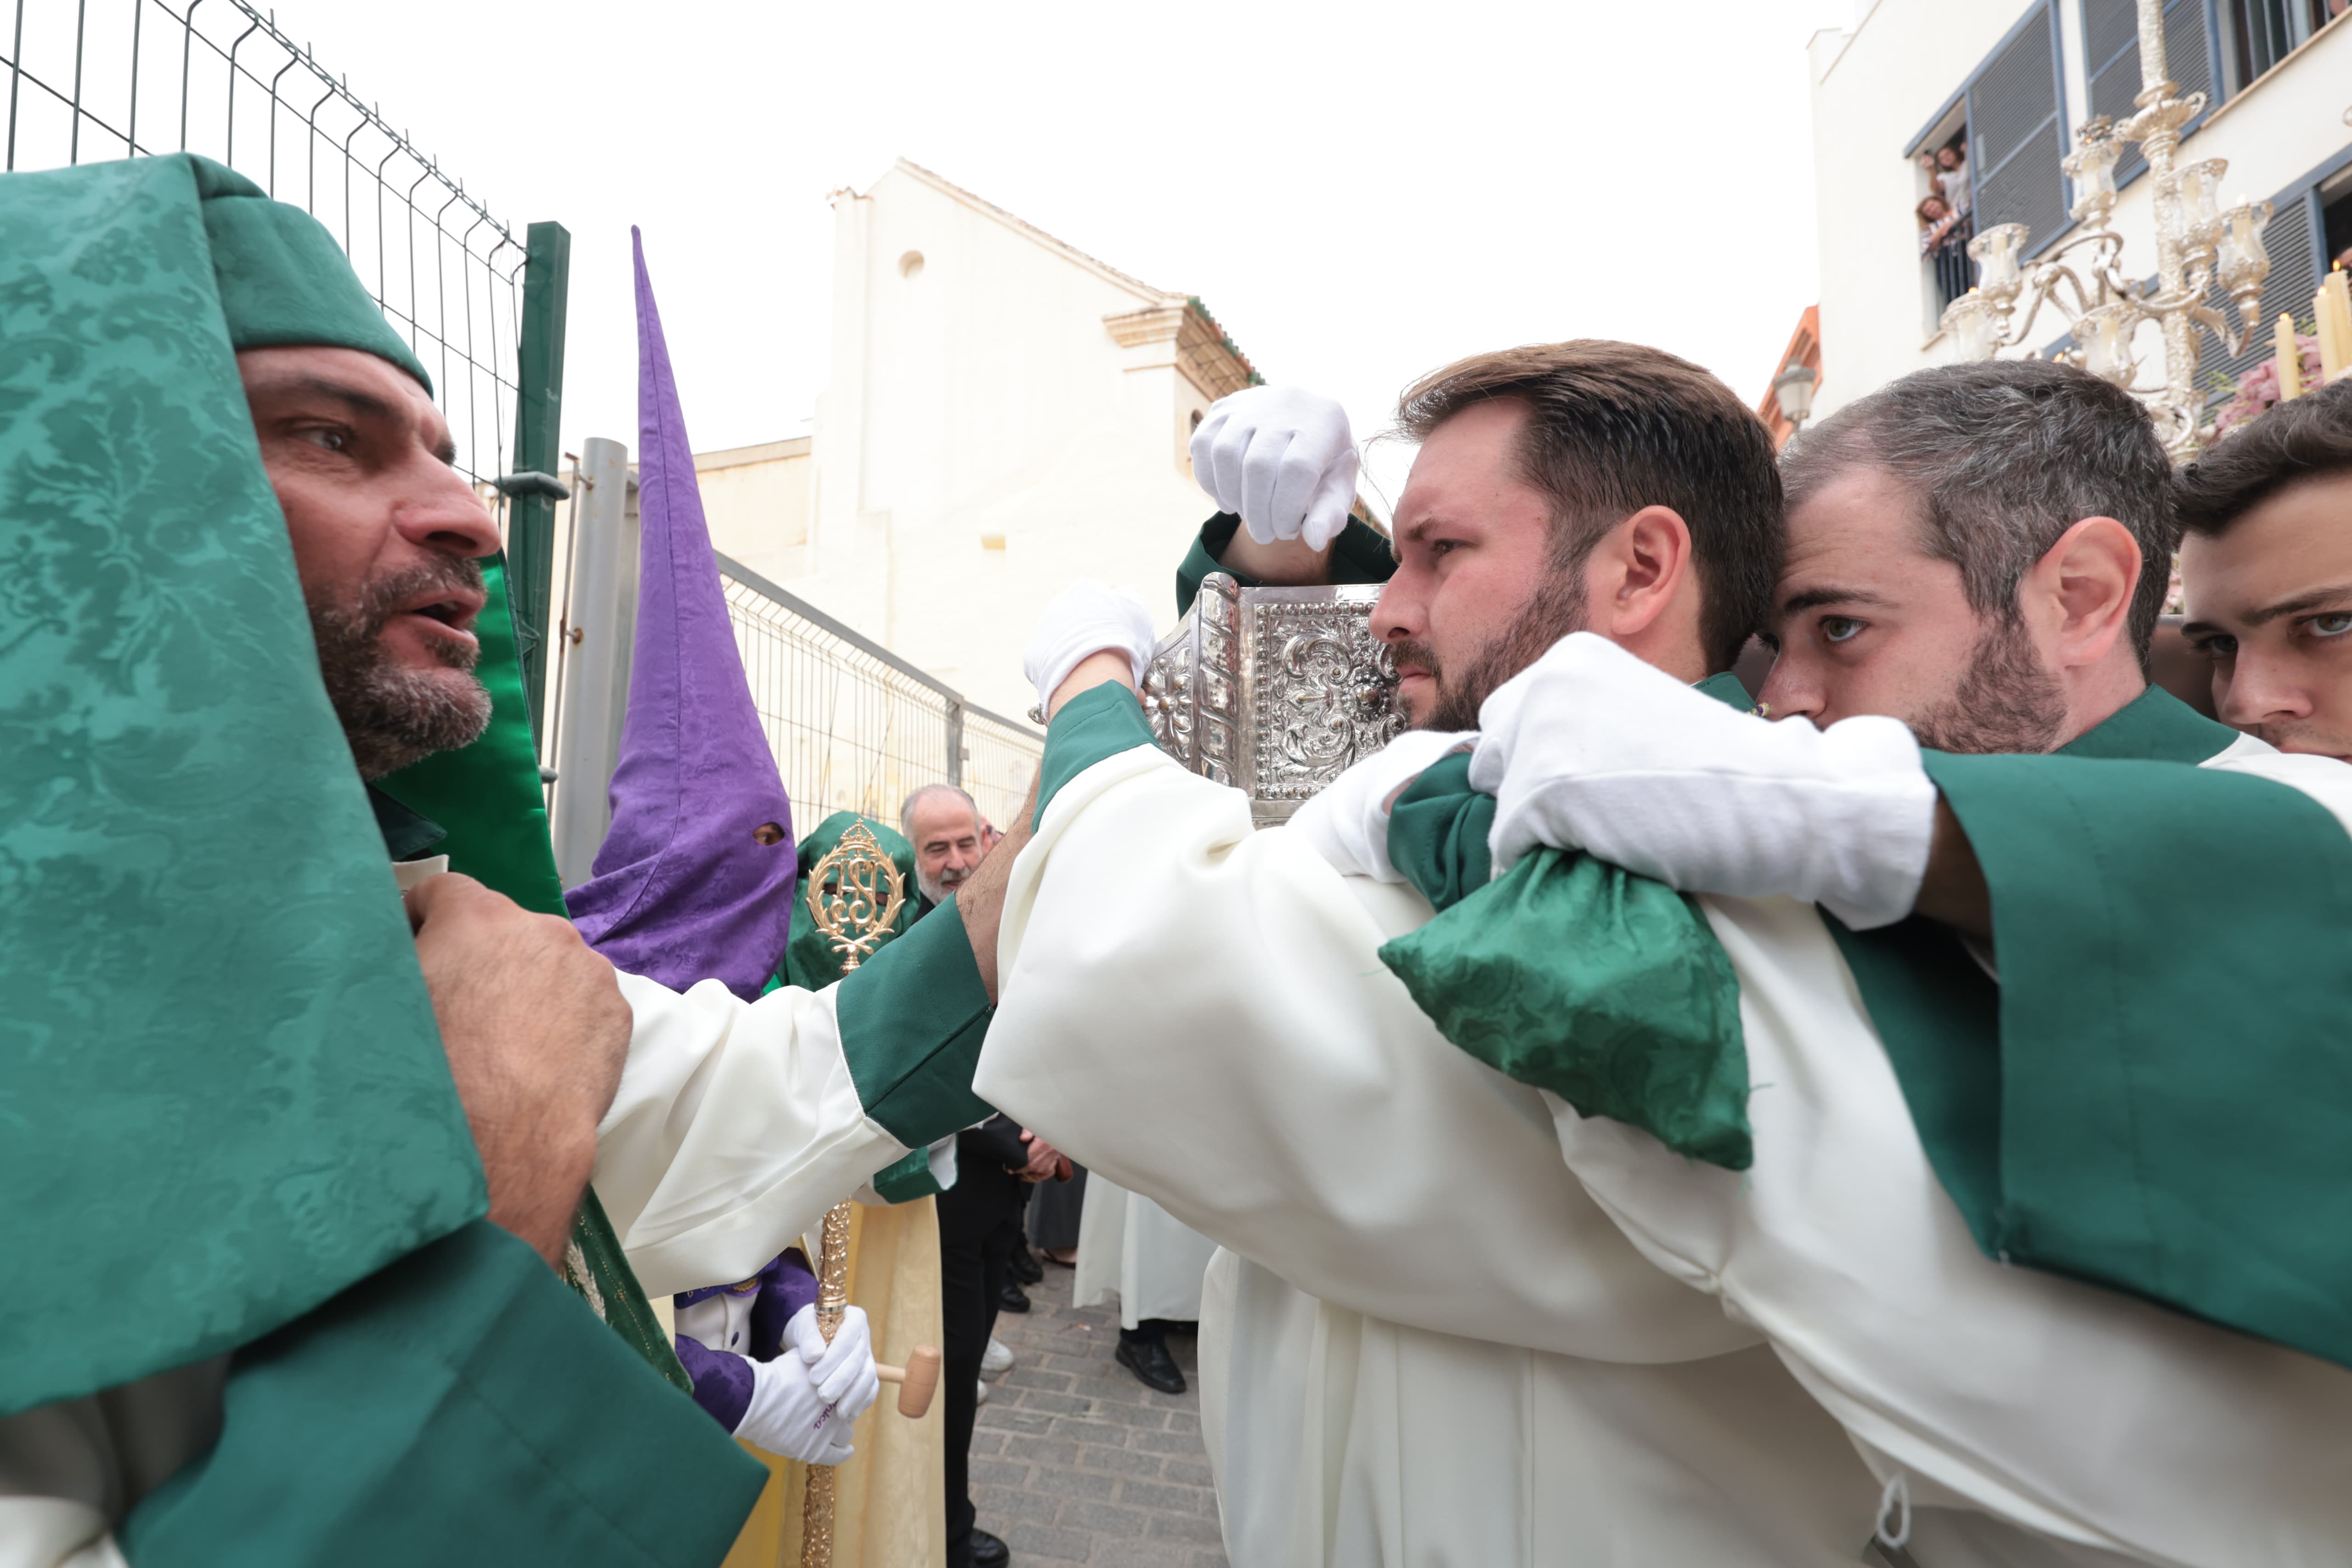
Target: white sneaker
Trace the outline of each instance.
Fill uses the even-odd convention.
[[[976,1392],[975,1405],[983,1405],[987,1403],[990,1397],[990,1386],[984,1380],[976,1384]]]
[[[1014,1353],[1000,1341],[991,1336],[980,1369],[982,1379],[991,1379],[1000,1376],[1012,1368],[1015,1363]]]

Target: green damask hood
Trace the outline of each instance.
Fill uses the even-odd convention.
[[[486,1210],[483,1182],[370,808],[321,682],[282,516],[265,476],[233,356],[237,343],[320,342],[376,353],[425,380],[318,225],[217,166],[184,155],[0,177],[0,1247],[12,1287],[0,1323],[0,1414],[76,1395],[243,1345]]]
[[[809,872],[835,847],[851,826],[862,822],[892,859],[903,880],[905,901],[890,930],[875,951],[907,931],[916,917],[919,899],[913,847],[901,834],[878,820],[847,811],[835,812],[798,844],[799,876],[795,884],[792,934],[778,974],[782,982],[816,991],[837,981],[843,973],[841,956],[818,931],[808,910]]]
[[[398,366],[432,392],[432,382],[407,344],[394,330],[356,277],[340,246],[322,224],[299,207],[270,199],[252,181],[206,158],[184,154],[168,161],[184,163],[194,175],[224,317],[234,349],[305,345],[347,347],[377,355]]]

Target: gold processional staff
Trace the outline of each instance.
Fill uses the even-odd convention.
[[[856,968],[887,935],[904,903],[903,879],[893,860],[861,820],[852,824],[831,852],[819,860],[810,874],[808,903],[816,929],[835,952],[845,973]],[[847,1304],[846,1279],[851,1205],[846,1200],[830,1209],[824,1219],[819,1249],[817,1322],[828,1343],[838,1329]],[[808,1468],[802,1521],[802,1568],[832,1568],[836,1478],[835,1467],[811,1464]],[[900,1384],[898,1409],[902,1415],[920,1418],[928,1410],[940,1373],[941,1353],[935,1347],[919,1346],[910,1352],[906,1368],[877,1363],[881,1381]]]

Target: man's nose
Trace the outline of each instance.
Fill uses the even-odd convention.
[[[2231,664],[2226,683],[2216,679],[2216,708],[2223,721],[2239,728],[2252,728],[2273,721],[2306,719],[2312,711],[2311,695],[2285,671],[2276,668],[2272,660],[2259,654],[2251,655],[2242,649]]]
[[[1758,694],[1767,717],[1775,720],[1795,717],[1815,718],[1824,708],[1824,697],[1819,682],[1804,679],[1786,654],[1777,655]]]
[[[501,543],[497,522],[486,505],[457,471],[435,459],[421,459],[394,507],[394,525],[402,537],[421,547],[451,555],[472,558],[495,554]]]
[[[1370,617],[1370,629],[1375,637],[1385,642],[1396,642],[1418,637],[1424,628],[1426,619],[1420,602],[1409,592],[1400,590],[1397,577],[1392,577],[1381,591]]]

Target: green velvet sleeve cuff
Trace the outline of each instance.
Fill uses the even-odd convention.
[[[1388,850],[1392,866],[1441,912],[1488,883],[1491,869],[1488,838],[1496,810],[1495,798],[1473,790],[1468,780],[1470,754],[1456,752],[1439,759],[1400,795],[1391,810],[1388,834]]]
[[[1032,822],[1033,831],[1062,786],[1098,762],[1141,745],[1157,744],[1135,692],[1118,681],[1107,681],[1069,699],[1052,718],[1041,763],[1039,790]]]
[[[405,1258],[237,1354],[226,1389],[225,1430],[214,1451],[176,1474],[133,1511],[121,1536],[126,1556],[142,1568],[209,1568],[221,1563],[338,1563],[360,1568],[425,1563],[562,1563],[582,1568],[706,1568],[724,1556],[767,1476],[691,1399],[652,1373],[521,1241],[481,1220]]]
[[[931,1173],[929,1147],[914,1149],[903,1158],[872,1176],[871,1184],[877,1194],[891,1205],[903,1204],[938,1194],[942,1190]]]
[[[1204,578],[1213,572],[1225,572],[1244,586],[1262,586],[1258,579],[1223,564],[1220,560],[1242,522],[1235,513],[1218,513],[1204,523],[1178,568],[1176,584],[1178,616],[1187,614]],[[1329,560],[1329,582],[1334,584],[1364,584],[1386,583],[1397,565],[1388,539],[1357,517],[1350,517],[1334,544]]]
[[[1915,985],[1909,996],[1853,966],[1938,1174],[1990,1254],[2107,1284],[2352,1365],[2352,1195],[2342,1152],[2352,1146],[2352,1058],[2341,1046],[2352,993],[2344,934],[2352,931],[2352,843],[2332,814],[2298,791],[2265,779],[2169,763],[2053,756],[1954,756],[1926,752],[1922,761],[1968,834],[1991,896],[1999,992],[1960,1002],[1982,1021],[1965,1039],[1942,1024],[1955,985]],[[1945,938],[1944,968],[1966,978]]]
[[[842,979],[835,998],[843,1054],[866,1114],[907,1147],[915,1150],[992,1115],[992,1108],[971,1092],[971,1079],[992,1012],[956,901],[952,897]]]

